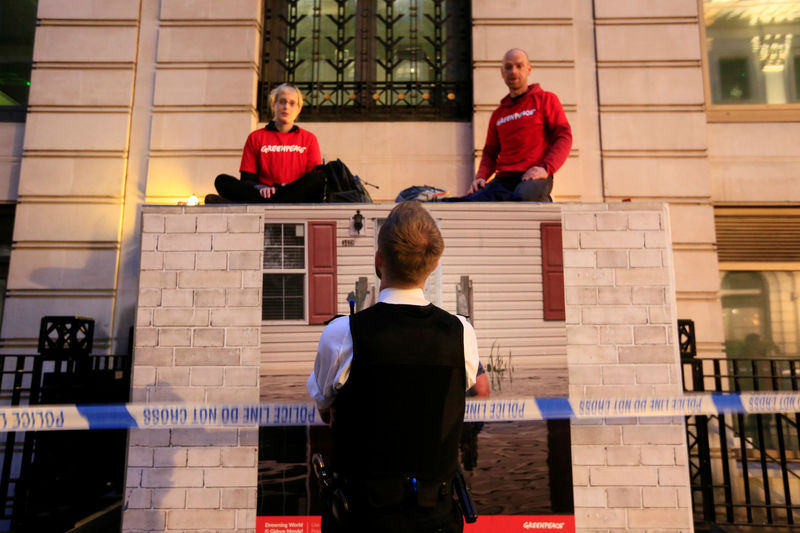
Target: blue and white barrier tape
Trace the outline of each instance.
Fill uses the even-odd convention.
[[[176,403],[72,405],[0,407],[0,431],[44,431],[90,429],[236,427],[273,427],[318,425],[323,423],[314,403],[199,404]],[[764,393],[753,392],[749,393],[703,393],[668,396],[572,399],[568,398],[540,398],[467,400],[465,422],[508,421],[641,417],[661,417],[726,414],[767,414],[800,412],[800,392],[786,392]]]

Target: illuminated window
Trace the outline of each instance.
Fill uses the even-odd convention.
[[[37,0],[0,0],[0,121],[24,121],[30,85],[34,35],[36,23]]]
[[[358,0],[266,0],[260,109],[263,120],[269,117],[266,96],[274,86],[286,82],[295,83],[304,94],[303,120],[470,120],[472,116],[472,97],[471,24],[470,3],[457,0],[396,0],[392,1]]]
[[[759,0],[704,0],[703,4],[706,29],[708,60],[712,104],[786,104],[800,101],[800,76],[797,72],[800,54],[800,0],[763,1]]]

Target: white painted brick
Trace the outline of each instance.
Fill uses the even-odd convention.
[[[604,344],[621,345],[633,343],[633,326],[604,326],[599,328],[599,343]]]
[[[221,214],[209,214],[205,215],[201,215],[197,217],[197,233],[218,233],[227,231],[228,223],[228,216]]]
[[[253,524],[255,524],[256,520],[256,514],[255,509],[237,509],[236,512],[236,519],[237,529],[242,532],[246,531],[249,533],[252,529]]]
[[[631,366],[607,366],[602,368],[602,383],[609,385],[628,385],[635,384],[635,368]]]
[[[610,508],[637,508],[641,507],[642,499],[641,493],[642,489],[638,487],[615,487],[607,489],[607,503]]]
[[[198,469],[153,468],[143,470],[142,475],[142,487],[150,487],[154,488],[167,487],[203,487],[203,471]]]
[[[597,327],[591,326],[567,326],[566,330],[567,336],[567,341],[569,345],[586,345],[597,344],[599,337],[599,332]]]
[[[141,241],[141,251],[153,251],[157,250],[158,235],[154,233],[143,233]]]
[[[616,284],[619,286],[632,286],[655,285],[667,286],[669,282],[669,271],[665,268],[632,268],[630,269],[615,269],[615,274]]]
[[[633,230],[657,230],[661,229],[661,217],[660,213],[630,213],[628,216],[628,227]]]
[[[258,428],[240,428],[238,431],[238,444],[241,446],[259,446],[259,433]]]
[[[188,234],[163,234],[158,237],[158,241],[157,250],[162,252],[181,251],[211,251],[211,235],[205,234]]]
[[[224,346],[226,329],[218,328],[198,328],[193,330],[192,345],[198,347],[219,347]]]
[[[152,506],[151,499],[151,489],[141,489],[135,488],[135,489],[126,489],[125,504],[128,509],[148,509]]]
[[[160,252],[150,251],[142,251],[141,256],[140,268],[143,270],[152,270],[159,271],[163,269],[164,265],[164,254]]]
[[[163,233],[165,229],[165,221],[163,215],[149,214],[142,214],[142,233]]]
[[[568,305],[595,305],[598,301],[598,290],[593,287],[567,287],[565,290],[565,300]]]
[[[204,468],[205,487],[246,487],[255,486],[257,481],[257,468],[252,468],[223,467],[225,468]]]
[[[666,335],[666,328],[663,326],[634,326],[634,341],[636,345],[656,344],[656,345],[665,343],[667,338]]]
[[[637,304],[641,304],[656,305],[665,303],[664,294],[664,289],[660,287],[640,287],[634,286],[632,289],[632,303]]]
[[[188,451],[188,464],[192,467],[217,467],[221,465],[221,454],[219,448],[201,447],[191,448]]]
[[[640,464],[640,448],[636,446],[607,446],[607,466],[634,466]],[[636,484],[632,482],[631,484]]]
[[[135,467],[153,467],[153,449],[144,447],[132,447],[128,453],[128,466]]]
[[[630,527],[651,528],[663,528],[667,524],[676,529],[680,528],[689,529],[692,524],[692,516],[690,510],[686,508],[680,509],[666,509],[650,508],[648,509],[632,509],[628,511],[628,524]]]
[[[134,360],[136,365],[147,365],[157,367],[172,366],[173,360],[173,350],[170,348],[161,348],[137,347],[134,351]]]
[[[234,448],[222,448],[222,464],[226,467],[254,467],[257,465],[258,451],[256,448],[240,447]]]
[[[623,444],[638,445],[636,444],[648,445],[679,444],[685,442],[685,435],[683,425],[678,425],[666,426],[662,425],[654,426],[651,425],[647,426],[638,425],[636,426],[626,426],[622,428]]]
[[[573,249],[580,249],[579,233],[576,231],[562,231],[562,250]]]
[[[198,386],[221,386],[224,382],[224,376],[223,367],[215,367],[196,367],[191,369],[191,385]]]
[[[670,367],[663,365],[647,365],[645,366],[638,366],[636,369],[636,382],[643,384],[660,384],[669,383],[671,378],[670,373]]]
[[[141,271],[139,277],[139,284],[140,288],[176,288],[177,278],[176,272],[148,271]]]
[[[631,290],[627,287],[601,287],[597,289],[598,297],[598,303],[602,305],[629,305],[631,302]]]
[[[225,341],[228,346],[260,346],[260,328],[241,328],[231,327],[229,328],[225,328]]]
[[[573,424],[571,428],[571,441],[573,445],[594,445],[606,444],[615,445],[621,443],[621,428],[616,426],[586,426]]]
[[[195,289],[212,288],[238,288],[242,286],[242,273],[237,271],[236,272],[218,271],[194,271],[190,272],[182,272],[178,273],[178,286],[182,288],[191,288]]]
[[[132,468],[128,467],[127,470],[127,474],[125,482],[127,488],[139,488],[141,485],[141,478],[142,468]]]
[[[163,289],[161,297],[163,307],[191,307],[193,304],[193,293],[191,290],[173,289]]]
[[[225,289],[209,288],[211,289],[200,289],[193,291],[194,295],[195,305],[198,307],[225,307]]]
[[[242,387],[246,386],[257,387],[258,385],[259,373],[259,367],[242,367],[238,368],[224,368],[224,382],[225,386]]]
[[[572,450],[572,461],[573,465],[606,465],[606,447],[604,446],[578,445],[580,446],[574,446]]]
[[[172,430],[171,444],[175,446],[229,446],[237,444],[238,438],[238,434],[235,429],[227,428],[206,428],[202,429],[192,428],[181,428]]]
[[[195,267],[195,252],[165,252],[164,265],[165,270],[193,270]]]
[[[228,254],[227,252],[198,252],[196,259],[196,266],[197,270],[217,270],[222,271],[227,270]]]
[[[659,486],[687,486],[689,482],[688,473],[685,467],[681,466],[658,466],[659,476]]]
[[[677,354],[674,346],[666,345],[643,345],[639,346],[621,346],[619,349],[619,362],[632,364],[639,363],[677,363]]]
[[[263,250],[264,238],[261,233],[222,233],[213,235],[213,244],[212,249],[215,251],[256,251]]]
[[[228,218],[228,231],[232,233],[255,233],[261,235],[263,240],[263,221],[260,215],[230,215]]]
[[[647,324],[647,309],[643,307],[631,306],[598,306],[584,308],[582,314],[582,323],[585,324],[609,325],[614,324]]]
[[[170,430],[166,429],[146,429],[148,430],[131,429],[129,432],[129,446],[148,446],[159,447],[168,446],[170,441]]]
[[[153,309],[148,309],[140,307],[136,313],[136,327],[143,327],[152,326]]]
[[[596,259],[595,252],[591,250],[564,250],[563,256],[564,266],[566,268],[595,268],[596,264]]]
[[[574,500],[575,504],[581,508],[606,508],[606,492],[604,488],[590,487],[574,487],[573,492]]]
[[[250,288],[251,289],[226,289],[226,306],[231,307],[256,307],[261,308],[261,293],[259,290]]]
[[[660,249],[667,248],[666,235],[663,231],[644,231],[645,247],[648,248],[653,248]]]
[[[195,387],[178,387],[171,384],[167,386],[158,386],[152,387],[149,391],[149,401],[154,402],[162,402],[166,403],[179,402],[195,402],[199,403],[205,401],[204,392],[202,389]]]
[[[247,387],[235,387],[226,385],[218,388],[213,388],[209,387],[206,392],[207,400],[212,403],[253,403],[259,401],[259,392],[258,387],[251,386]]]
[[[228,253],[228,268],[231,270],[261,270],[263,263],[263,252],[259,250],[260,251],[233,251]]]
[[[677,487],[676,489],[678,500],[678,507],[685,508],[690,508],[692,504],[691,493],[689,487]]]
[[[567,345],[567,357],[570,367],[577,365],[589,365],[612,364],[617,363],[617,349],[615,346],[603,345]]]
[[[581,249],[620,249],[643,248],[645,244],[644,235],[642,232],[625,231],[601,231],[596,232],[580,232],[580,245]]]
[[[570,383],[579,385],[584,384],[603,384],[601,372],[600,373],[601,367],[591,366],[578,366],[580,367],[569,368],[569,379]]]
[[[649,396],[654,394],[653,385],[614,385],[604,384],[602,385],[587,385],[585,390],[586,396],[595,397],[635,396]]]
[[[215,488],[213,489],[204,488],[200,489],[188,489],[186,493],[186,505],[187,509],[218,509],[220,506],[220,490]]]
[[[162,291],[158,289],[149,288],[147,289],[142,289],[139,291],[138,302],[138,307],[153,307],[161,305],[161,297]]]
[[[598,287],[603,286],[612,286],[614,283],[614,271],[610,269],[578,268],[567,268],[564,273],[565,287],[586,286]]]
[[[567,306],[565,310],[565,325],[569,326],[572,325],[579,325],[581,322],[581,313],[582,309],[578,306]]]
[[[152,347],[157,346],[158,338],[158,329],[156,328],[137,327],[135,330],[134,340],[135,342],[134,346],[139,347]]]
[[[242,273],[242,288],[256,288],[260,290],[262,286],[263,276],[261,271],[246,271]]]
[[[634,479],[637,486],[656,486],[658,481],[658,475],[657,468],[644,466],[597,466],[589,468],[590,483],[594,486],[626,486],[631,484]]]
[[[252,509],[256,508],[257,494],[257,490],[254,488],[222,488],[222,509],[237,508],[243,508]]]
[[[675,488],[667,487],[646,487],[642,489],[642,500],[644,508],[650,508],[669,507],[673,508],[677,507],[677,491]]]
[[[675,464],[679,466],[686,466],[688,463],[688,452],[685,446],[678,445],[674,447]]]
[[[163,328],[159,328],[159,346],[169,347],[170,346],[191,346],[191,329],[187,328],[169,328],[165,327]]]
[[[629,254],[630,266],[631,268],[640,267],[662,267],[662,254],[660,250],[645,249],[643,250],[630,250]]]
[[[136,387],[144,387],[152,384],[156,382],[156,368],[152,367],[138,366],[133,369],[132,384]]]
[[[250,307],[248,308],[236,308],[212,309],[211,314],[210,325],[217,327],[235,326],[252,327],[260,326],[261,320],[261,308]]]
[[[589,478],[588,467],[576,465],[573,465],[572,470],[573,483],[573,487],[585,486],[589,486]],[[575,449],[573,446],[573,450]]]
[[[164,512],[152,510],[134,510],[128,509],[123,512],[122,521],[122,527],[123,531],[160,531],[164,530],[166,519]]]
[[[601,531],[605,531],[609,528],[626,528],[626,517],[624,509],[599,509],[593,508],[581,509],[576,506],[575,511],[575,517],[576,531]]]
[[[235,348],[227,348],[213,347],[207,348],[198,347],[194,348],[175,348],[175,366],[224,366],[228,365],[239,366],[239,350]]]
[[[167,448],[159,448],[155,449],[154,463],[156,467],[161,467],[182,468],[187,466],[187,449],[183,448],[178,448],[171,447]]]
[[[599,213],[596,215],[597,231],[609,231],[624,230],[628,229],[628,215],[624,213]]]
[[[672,466],[675,464],[674,451],[674,447],[669,445],[647,445],[641,447],[641,460],[643,465],[666,466]]]
[[[628,252],[625,250],[597,250],[597,268],[626,268],[628,265]]]
[[[240,349],[241,353],[241,366],[258,366],[261,362],[261,353],[259,347],[243,347]]]
[[[231,510],[205,510],[201,509],[183,510],[176,509],[168,511],[166,523],[169,530],[186,530],[233,529],[235,526],[235,511]]]
[[[592,213],[573,213],[565,212],[563,215],[563,222],[565,230],[595,230],[595,215]]]
[[[189,368],[162,367],[157,369],[157,382],[159,386],[173,385],[174,386],[189,386]]]
[[[165,215],[165,233],[194,233],[196,230],[196,217],[192,215],[180,214],[182,215]]]
[[[209,323],[209,311],[205,309],[181,308],[158,308],[154,310],[153,324],[157,326],[207,326]]]
[[[673,323],[670,310],[668,306],[652,306],[648,308],[648,317],[649,323],[654,324],[671,324]]]

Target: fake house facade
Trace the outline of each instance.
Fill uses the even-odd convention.
[[[275,82],[293,78],[307,93],[302,125],[318,135],[325,159],[340,158],[365,180],[381,188],[371,190],[374,200],[391,201],[402,188],[425,183],[463,194],[471,180],[491,111],[506,91],[497,71],[506,48],[519,45],[530,53],[536,81],[559,96],[574,130],[571,156],[556,177],[554,199],[562,203],[664,202],[669,205],[669,228],[677,317],[695,320],[699,357],[746,354],[748,335],[762,340],[760,352],[798,354],[799,189],[798,182],[800,125],[797,2],[576,0],[572,2],[475,0],[471,2],[399,0],[384,8],[370,2],[303,2],[184,0],[40,0],[4,3],[4,18],[24,46],[7,47],[0,61],[5,74],[27,62],[33,70],[2,77],[0,108],[0,239],[0,275],[7,264],[0,346],[6,353],[35,352],[39,321],[43,315],[83,315],[96,319],[96,352],[123,353],[141,298],[142,204],[171,204],[208,193],[216,173],[236,171],[245,136],[266,120],[263,93]],[[300,371],[310,343],[292,345],[293,325],[286,325],[282,340],[262,334],[261,341],[287,355],[264,358],[262,371]],[[558,335],[542,327],[524,350],[528,360],[567,362],[570,348],[536,349]],[[357,275],[340,264],[340,292],[353,290]],[[442,303],[450,304],[454,272],[442,275]],[[356,252],[340,245],[345,225],[336,222],[340,257]],[[12,91],[8,79],[21,82]]]

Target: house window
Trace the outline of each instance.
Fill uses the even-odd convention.
[[[797,58],[800,54],[800,0],[786,0],[779,2],[755,2],[748,0],[734,0],[722,2],[715,0],[704,0],[703,5],[706,30],[706,45],[708,57],[708,71],[712,104],[783,104],[800,102],[796,79]]]
[[[34,35],[36,24],[37,0],[0,0],[0,121],[24,121],[30,85]]]
[[[471,3],[458,0],[400,0],[381,2],[373,0],[266,0],[262,76],[259,106],[262,120],[268,120],[267,95],[278,84],[288,82],[296,84],[304,94],[303,119],[307,121],[400,120],[472,120]]]
[[[303,321],[308,316],[308,324],[321,324],[336,314],[336,223],[327,221],[310,221],[306,223],[265,223],[262,306],[262,320]]]

